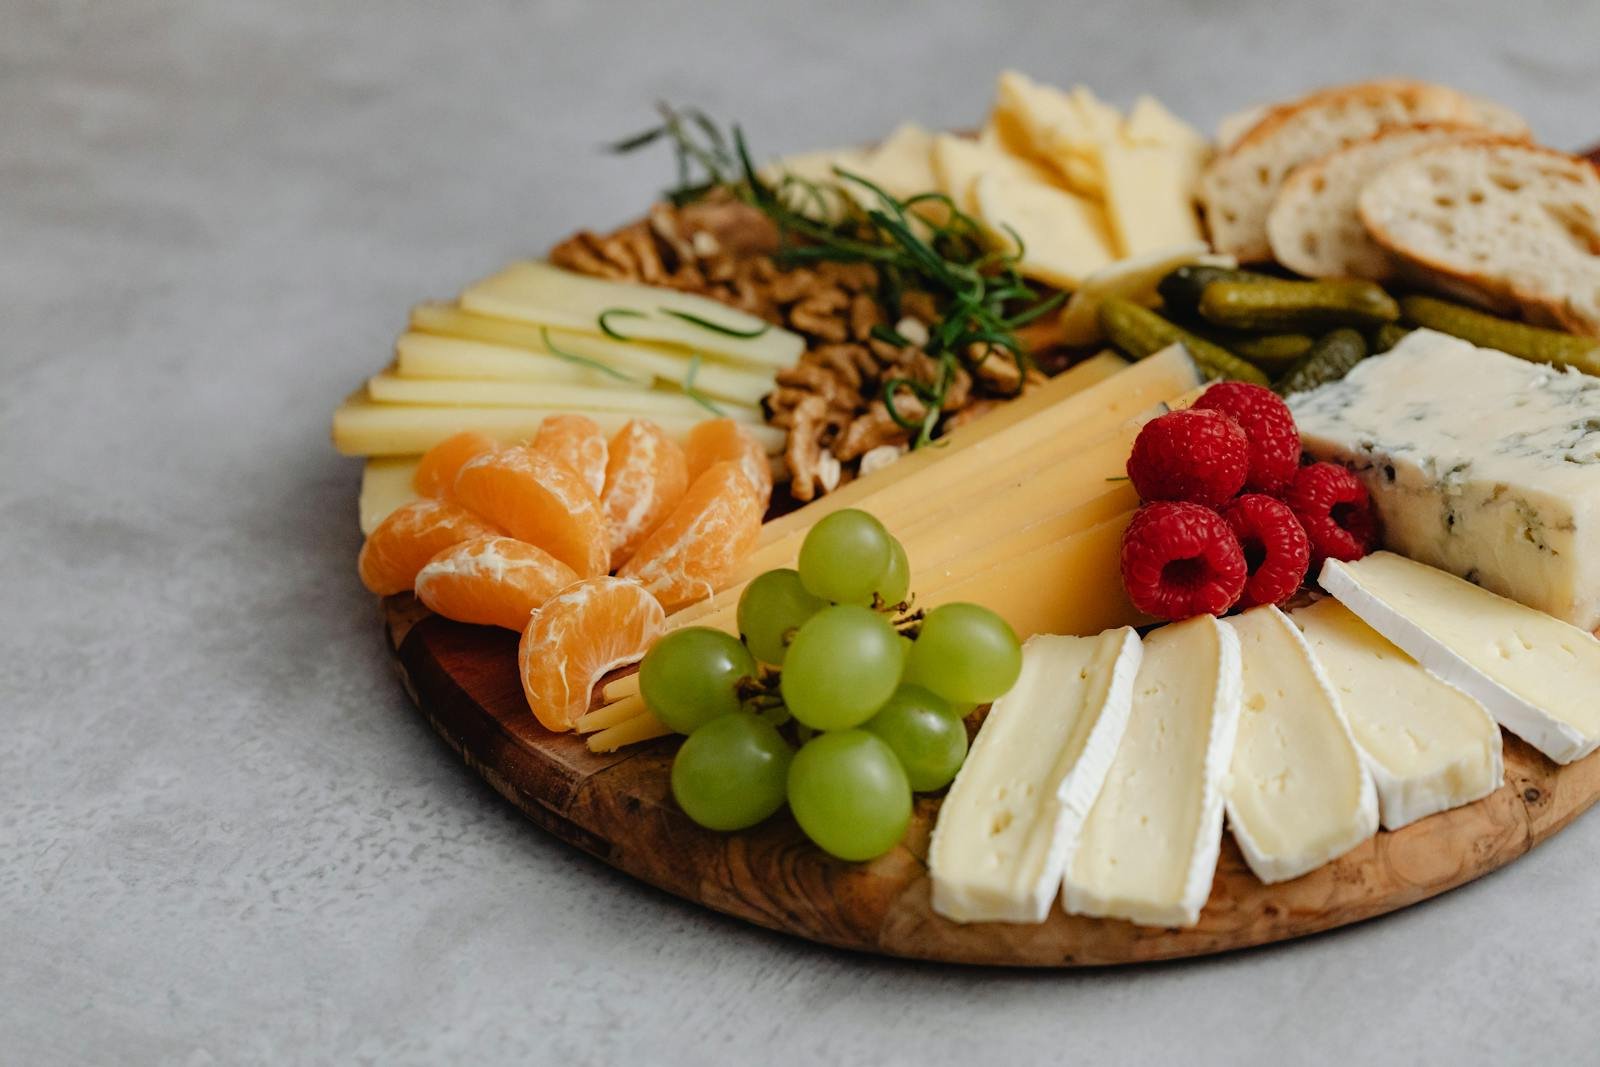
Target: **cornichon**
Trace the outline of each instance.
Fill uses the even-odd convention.
[[[1206,321],[1225,328],[1268,332],[1317,330],[1343,326],[1371,327],[1400,318],[1400,306],[1379,286],[1369,281],[1350,279],[1303,281],[1271,279],[1260,281],[1217,280],[1205,286],[1197,310]]]
[[[1386,352],[1393,348],[1410,333],[1410,329],[1397,323],[1385,323],[1372,332],[1372,354],[1378,354]]]
[[[1358,331],[1348,328],[1341,328],[1321,337],[1311,348],[1273,387],[1281,395],[1286,396],[1311,389],[1323,384],[1341,379],[1368,354],[1367,342]]]
[[[1142,359],[1175,343],[1181,343],[1208,378],[1224,378],[1268,385],[1268,378],[1263,372],[1226,349],[1172,323],[1155,312],[1127,299],[1115,298],[1102,301],[1098,314],[1102,329],[1113,345],[1134,359]]]
[[[1227,338],[1226,346],[1229,350],[1269,370],[1286,368],[1312,348],[1315,339],[1310,335],[1298,333],[1251,335]]]
[[[1447,301],[1420,295],[1410,295],[1400,301],[1407,322],[1455,336],[1479,346],[1499,350],[1529,361],[1574,368],[1586,374],[1600,376],[1600,341],[1511,321]]]
[[[1188,264],[1174,269],[1161,279],[1157,286],[1157,291],[1168,313],[1186,316],[1195,315],[1205,286],[1217,281],[1274,281],[1271,276],[1237,269],[1199,264]]]

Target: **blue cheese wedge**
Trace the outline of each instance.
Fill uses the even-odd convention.
[[[1495,791],[1504,781],[1501,731],[1481,702],[1432,675],[1415,660],[1331,597],[1294,611],[1290,617],[1305,635],[1306,641],[1338,695],[1340,704],[1375,782],[1383,827],[1392,831],[1433,814],[1473,802]]]
[[[1344,463],[1356,471],[1370,491],[1382,521],[1386,548],[1442,569],[1589,631],[1600,625],[1600,378],[1534,364],[1431,331],[1417,330],[1388,353],[1362,362],[1344,379],[1290,399],[1306,450],[1318,458]]]
[[[1558,763],[1573,762],[1600,746],[1600,643],[1592,634],[1434,568],[1388,552],[1378,552],[1352,564],[1329,560],[1321,571],[1320,584],[1359,617],[1439,677],[1480,701],[1500,724]]]
[[[1240,705],[1241,677],[1239,641],[1233,629],[1207,615],[1161,628],[1146,638],[1144,657],[1136,679],[1128,725],[1100,794],[1090,814],[1063,885],[1063,903],[1068,913],[1125,919],[1145,925],[1186,926],[1195,924],[1209,894],[1220,849],[1224,787],[1233,750]]]
[[[1022,671],[1013,689],[994,704],[940,811],[929,852],[933,907],[938,913],[959,922],[993,921],[1035,923],[1044,921],[1075,848],[1081,827],[1101,788],[1126,726],[1143,649],[1134,630],[1122,627],[1093,637],[1035,636],[1024,645]]]
[[[1242,701],[1237,735],[1225,797],[1229,826],[1254,874],[1267,885],[1296,878],[1343,854],[1377,833],[1378,807],[1375,786],[1347,724],[1338,696],[1296,626],[1275,606],[1251,609],[1225,623],[1240,637],[1242,664]]]

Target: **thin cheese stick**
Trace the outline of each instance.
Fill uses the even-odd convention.
[[[669,735],[674,732],[649,712],[645,711],[627,721],[594,734],[586,741],[590,751],[598,753],[611,752],[625,746]]]
[[[636,692],[587,713],[577,720],[575,727],[579,733],[592,733],[614,727],[639,715],[648,713],[641,696]]]

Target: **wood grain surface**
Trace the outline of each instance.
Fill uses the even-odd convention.
[[[665,738],[604,756],[590,753],[579,736],[545,731],[527,709],[515,666],[516,635],[508,631],[457,624],[429,614],[408,595],[383,601],[388,638],[405,687],[432,726],[471,768],[542,828],[634,877],[709,908],[775,930],[847,949],[953,963],[1053,967],[1132,963],[1215,953],[1299,937],[1378,916],[1447,891],[1506,865],[1560,829],[1600,798],[1600,753],[1563,769],[1508,734],[1505,748],[1506,784],[1485,800],[1377,836],[1343,857],[1295,881],[1265,887],[1251,874],[1231,839],[1226,837],[1208,906],[1193,929],[1164,929],[1065,915],[1056,907],[1043,925],[955,924],[932,913],[925,852],[940,799],[919,796],[909,832],[899,847],[875,861],[861,865],[834,860],[809,844],[787,813],[741,834],[720,834],[697,827],[671,801],[667,780],[677,741]]]

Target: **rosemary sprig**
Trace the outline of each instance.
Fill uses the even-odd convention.
[[[684,393],[693,401],[715,415],[721,417],[727,414],[709,398],[695,388],[694,384],[701,366],[702,358],[699,353],[693,353],[690,358],[686,374],[681,386]]]
[[[663,307],[658,309],[661,313],[702,328],[727,336],[740,339],[753,339],[761,337],[771,329],[771,324],[764,324],[752,330],[741,330],[714,322],[694,314]]]
[[[609,318],[641,318],[646,317],[645,313],[636,309],[624,308],[608,308],[599,313],[597,320],[599,328],[606,336],[623,341],[630,341],[636,339],[619,332],[609,324]]]
[[[721,188],[759,209],[776,225],[780,237],[779,264],[788,268],[818,261],[872,263],[880,277],[878,300],[889,322],[899,321],[901,293],[917,289],[931,294],[940,313],[922,350],[939,364],[932,383],[900,377],[884,382],[883,399],[894,421],[913,435],[913,448],[931,443],[937,431],[945,400],[960,368],[975,369],[996,356],[1014,361],[1019,392],[1032,363],[1015,330],[1058,307],[1064,296],[1042,299],[1017,269],[1023,252],[1020,236],[1010,231],[1011,248],[997,250],[979,222],[942,193],[926,192],[899,200],[866,176],[835,167],[833,182],[816,183],[786,173],[770,180],[759,174],[738,126],[725,135],[703,112],[660,105],[662,124],[612,147],[629,152],[663,139],[672,144],[678,168],[678,184],[666,194],[679,205]],[[872,335],[891,344],[906,345],[906,339],[890,327],[879,327]],[[913,397],[924,410],[914,417],[901,411],[897,399]]]
[[[623,381],[635,382],[633,377],[598,360],[562,350],[552,341],[548,327],[541,327],[541,337],[549,353],[563,360],[594,370]]]

